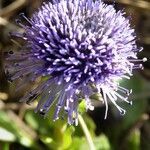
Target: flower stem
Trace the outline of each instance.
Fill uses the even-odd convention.
[[[79,114],[78,119],[81,127],[85,135],[87,141],[89,145],[90,150],[95,150],[95,147],[91,136],[88,129],[82,116]]]
[[[9,143],[5,142],[4,141],[2,148],[2,150],[9,150]]]

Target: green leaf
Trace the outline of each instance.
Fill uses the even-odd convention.
[[[0,112],[0,124],[1,128],[5,129],[6,130],[14,135],[15,135],[15,139],[12,139],[17,141],[15,142],[19,142],[22,145],[26,147],[30,147],[34,146],[35,142],[35,140],[30,134],[25,131],[23,127],[22,127],[18,124],[17,123],[14,118],[11,118],[13,117],[9,115],[9,113],[1,111]],[[36,145],[35,146],[36,148]]]
[[[40,139],[45,145],[46,146],[50,149],[54,150],[58,148],[58,147],[57,143],[53,140],[53,138],[49,136],[50,137],[42,135],[41,134]]]
[[[2,144],[2,150],[9,150],[10,148],[10,147],[9,143],[5,142],[3,143]]]
[[[16,137],[13,133],[2,127],[0,127],[0,141],[14,142],[16,139]]]
[[[108,138],[107,139],[106,135],[102,134],[98,137],[94,138],[94,141],[93,139],[95,146],[96,150],[110,150],[111,148]]]
[[[71,126],[68,127],[66,123],[65,123],[60,120],[56,121],[55,123],[51,123],[53,124],[53,129],[52,133],[46,136],[41,135],[41,138],[40,138],[47,147],[54,150],[58,149],[63,150],[67,149],[72,143],[72,133],[74,132],[74,128],[75,127]]]
[[[42,135],[46,135],[50,133],[51,132],[52,132],[53,125],[53,121],[52,124],[49,119],[50,118],[45,118],[41,117],[38,113],[37,115],[33,110],[29,110],[31,111],[27,111],[25,115],[25,121],[34,129],[38,131],[38,133]]]
[[[99,136],[94,138],[93,140],[95,147],[96,150],[109,150],[111,149],[109,141],[107,137],[103,134],[102,134]],[[75,137],[74,136],[73,141],[72,145],[67,149],[70,150],[89,150],[89,147],[85,138],[81,137],[83,138],[79,137]]]
[[[75,130],[73,126],[69,126],[71,127],[68,127],[66,131],[64,132],[63,141],[62,149],[67,149],[72,143],[72,134],[74,131]]]
[[[128,149],[131,150],[140,150],[140,133],[139,129],[136,129],[132,131],[129,137],[128,142]]]
[[[86,114],[84,114],[83,117],[86,124],[88,128],[88,130],[89,130],[91,135],[94,136],[95,134],[95,132],[96,126],[94,122],[90,116]]]
[[[83,99],[81,99],[81,103],[80,101],[78,108],[78,112],[82,114],[86,112],[86,107],[85,100]]]
[[[85,138],[81,137],[75,137],[74,136],[73,141],[72,145],[66,150],[88,150],[87,141],[86,142]]]
[[[39,127],[37,119],[35,118],[33,114],[35,112],[28,113],[30,112],[26,113],[25,118],[26,121],[33,129],[38,130]]]

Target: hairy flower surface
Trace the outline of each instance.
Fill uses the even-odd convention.
[[[110,101],[117,107],[121,114],[125,114],[125,110],[116,103],[118,98],[130,104],[132,103],[126,99],[131,92],[132,91],[119,86],[118,80],[125,78],[129,79],[132,74],[132,70],[143,67],[140,62],[147,60],[145,58],[142,60],[138,60],[136,55],[138,51],[143,50],[137,48],[136,41],[136,37],[134,31],[130,26],[129,19],[124,17],[125,13],[122,11],[116,11],[113,5],[104,4],[101,0],[53,0],[53,2],[44,3],[40,9],[29,19],[22,15],[25,20],[27,21],[28,25],[24,25],[19,22],[20,26],[24,28],[24,34],[18,33],[14,35],[25,40],[26,42],[25,48],[19,52],[11,56],[9,60],[14,61],[15,73],[12,75],[11,80],[26,76],[33,81],[42,76],[46,77],[37,87],[23,97],[21,101],[31,102],[39,96],[40,98],[36,111],[38,111],[44,115],[48,112],[51,106],[56,99],[56,110],[54,116],[54,120],[59,119],[59,112],[66,112],[68,116],[68,124],[77,124],[78,119],[78,108],[79,100],[84,98],[86,105],[86,109],[94,110],[90,98],[93,93],[98,93],[103,96],[101,98],[106,107],[105,118],[107,117],[108,105],[108,101]]]

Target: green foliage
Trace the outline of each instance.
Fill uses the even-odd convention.
[[[140,137],[141,135],[139,129],[136,129],[132,131],[128,139],[128,144],[129,142],[128,146],[128,149],[131,150],[140,150]]]
[[[94,144],[95,146],[95,150],[110,150],[110,144],[107,137],[103,134],[101,134],[101,135],[94,138],[93,139]],[[68,150],[89,150],[89,147],[88,147],[86,139],[83,137],[82,138],[78,137],[74,137],[73,140],[73,142],[71,146]]]
[[[45,119],[37,114],[32,110],[26,109],[22,121],[18,114],[11,110],[0,110],[0,146],[5,150],[9,150],[12,144],[16,142],[18,146],[26,150],[27,148],[35,150],[78,150],[89,149],[89,146],[85,136],[83,130],[80,125],[76,126],[70,126],[66,123],[66,119],[62,120],[61,119],[54,122],[52,120],[52,116],[55,107],[54,104],[51,109],[50,113]],[[140,150],[141,140],[140,142],[141,137],[141,133],[140,129],[136,125],[140,120],[142,116],[145,112],[148,104],[144,97],[142,100],[138,95],[140,92],[146,90],[143,88],[147,87],[142,79],[138,76],[129,81],[122,82],[123,86],[134,88],[133,95],[133,106],[125,105],[127,104],[122,104],[125,109],[127,110],[127,114],[120,119],[122,120],[114,121],[113,123],[107,124],[105,130],[101,129],[101,131],[96,134],[96,130],[98,130],[96,123],[91,117],[87,114],[85,101],[81,99],[78,109],[84,120],[91,136],[96,150],[110,150],[114,149],[115,150],[120,148],[130,150]],[[117,113],[116,108],[113,108],[113,116],[115,117]],[[91,98],[97,100],[98,96],[94,94]],[[105,123],[104,119],[102,123]],[[96,121],[99,122],[99,120]]]

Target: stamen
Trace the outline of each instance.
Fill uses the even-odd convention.
[[[133,69],[143,69],[143,65],[141,64],[135,64],[133,67]]]
[[[28,22],[26,23],[30,23],[28,24],[33,25],[32,20],[30,20],[26,17],[24,13],[22,13],[18,14]],[[20,22],[19,26],[21,24],[21,20]]]
[[[108,104],[106,94],[104,91],[105,90],[101,90],[103,94],[103,98],[105,105],[105,115],[104,119],[108,118],[107,117],[108,109]]]
[[[130,62],[146,62],[147,60],[147,58],[145,57],[142,59],[129,59]]]
[[[128,97],[124,97],[119,94],[118,93],[114,91],[115,92],[111,92],[116,95],[122,100],[126,102],[131,105],[132,105],[132,101],[128,101],[128,99],[127,101]]]
[[[106,93],[109,98],[111,101],[116,107],[120,112],[121,115],[124,115],[126,112],[126,110],[125,110],[118,105],[115,101],[112,96],[108,91],[107,93]]]
[[[121,91],[121,92],[126,94],[129,95],[132,93],[132,89],[129,90],[125,88],[118,85],[117,87],[118,89],[117,90]]]

